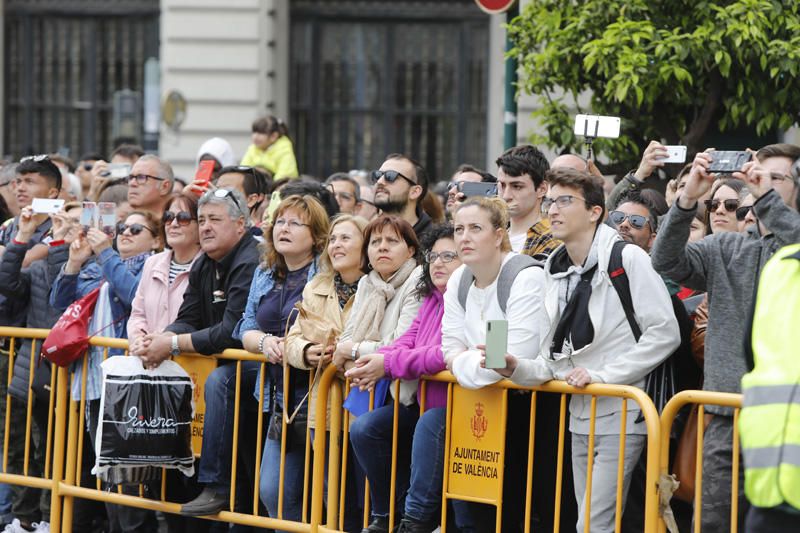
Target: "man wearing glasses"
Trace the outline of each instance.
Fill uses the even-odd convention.
[[[147,367],[157,366],[167,358],[185,352],[195,352],[207,355],[219,353],[229,348],[242,348],[241,342],[231,335],[245,308],[254,272],[259,260],[256,240],[248,231],[250,220],[244,196],[236,190],[219,188],[205,192],[198,202],[198,221],[201,247],[204,253],[196,260],[190,272],[189,284],[175,322],[166,327],[164,332],[145,336],[139,355]],[[205,432],[197,480],[208,488],[195,500],[183,506],[182,512],[193,515],[215,513],[227,503],[213,498],[217,494],[229,492],[232,439],[231,431]],[[234,417],[234,400],[236,365],[220,361],[220,366],[212,372],[204,384],[206,406],[205,427],[232,428],[230,422]],[[245,362],[242,366],[241,391],[254,390],[259,364]]]
[[[171,194],[174,180],[174,175],[171,165],[167,162],[152,154],[146,154],[138,159],[132,166],[130,174],[127,179],[128,187],[128,202],[133,210],[142,210],[150,212],[160,218],[166,204]]]
[[[371,172],[370,178],[374,186],[375,198],[374,205],[384,213],[399,216],[411,224],[417,236],[421,240],[432,224],[432,220],[422,209],[422,202],[427,192],[428,186],[428,176],[426,170],[417,162],[404,154],[389,154],[378,170]]]
[[[328,177],[324,184],[333,194],[338,205],[340,213],[352,214],[356,214],[361,202],[360,195],[360,187],[357,181],[347,173],[341,172],[337,172]]]
[[[744,180],[754,198],[753,213],[767,232],[761,235],[756,232],[728,232],[709,235],[700,241],[687,244],[690,226],[698,206],[698,201],[711,187],[717,176],[707,172],[712,160],[709,153],[697,153],[685,185],[663,221],[652,252],[652,264],[663,275],[686,287],[707,292],[710,309],[705,339],[704,390],[738,393],[742,376],[747,372],[744,345],[747,314],[753,305],[753,295],[761,268],[780,247],[800,241],[800,215],[794,209],[794,201],[797,195],[797,177],[792,175],[792,165],[800,156],[800,147],[782,143],[765,146],[732,177]],[[733,414],[730,409],[709,405],[706,410],[714,415],[706,430],[704,442],[701,521],[702,531],[730,530],[733,429]],[[747,505],[740,485],[738,522],[741,530]]]

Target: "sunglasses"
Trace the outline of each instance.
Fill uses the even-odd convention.
[[[427,263],[433,264],[438,260],[436,259],[441,259],[443,263],[450,263],[458,257],[458,253],[454,252],[447,251],[439,253],[428,251],[424,257]]]
[[[609,220],[616,226],[618,226],[626,220],[628,220],[631,226],[636,229],[643,229],[645,225],[649,222],[647,217],[633,214],[627,215],[620,211],[612,211],[609,215]]]
[[[179,226],[188,226],[192,221],[197,219],[188,211],[182,211],[174,213],[170,211],[164,211],[162,218],[164,225],[168,225],[172,223],[173,220],[177,220]]]
[[[723,201],[716,199],[709,199],[704,202],[707,209],[711,211],[716,211],[722,203],[726,212],[734,212],[739,207],[740,203],[739,199],[728,199]]]
[[[212,195],[217,198],[223,199],[225,198],[229,198],[233,201],[237,208],[241,211],[241,206],[233,193],[228,189],[221,188],[205,193],[208,195]]]
[[[751,205],[747,205],[749,206],[744,206],[736,208],[736,217],[738,221],[744,221],[748,213],[752,210],[753,206]]]
[[[124,234],[127,230],[133,236],[137,236],[143,232],[144,230],[148,230],[155,237],[155,232],[147,226],[139,223],[134,223],[129,225],[124,223],[118,223],[117,226],[117,234],[120,235]]]
[[[418,185],[415,181],[409,178],[398,171],[390,170],[383,171],[379,170],[375,170],[370,173],[370,178],[372,183],[375,184],[382,178],[389,183],[394,183],[399,177],[407,181],[412,185]]]

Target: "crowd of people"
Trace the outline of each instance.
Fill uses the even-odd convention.
[[[424,414],[420,415],[420,377],[449,369],[464,388],[479,389],[505,378],[526,387],[560,379],[579,389],[596,382],[644,388],[660,408],[679,389],[737,392],[748,369],[743,342],[761,267],[782,247],[800,241],[798,146],[780,143],[762,147],[743,168],[725,176],[709,173],[710,153],[698,153],[660,193],[655,176],[667,151],[655,140],[645,149],[641,164],[610,189],[593,162],[569,153],[550,160],[529,144],[508,149],[497,158],[496,174],[463,164],[442,187],[409,155],[390,153],[375,171],[340,171],[323,180],[299,175],[287,124],[272,116],[253,123],[253,143],[238,165],[229,143],[217,137],[201,145],[196,161],[213,161],[212,179],[178,180],[168,162],[133,145],[121,145],[106,159],[87,153],[76,165],[62,156],[31,156],[0,167],[0,210],[6,220],[0,232],[0,325],[48,329],[71,303],[99,287],[89,327],[91,334],[129,340],[129,350],[148,370],[181,353],[215,354],[237,347],[262,356],[268,370],[262,376],[257,360],[236,365],[222,359],[203,385],[206,406],[202,448],[195,478],[169,473],[167,500],[182,503],[181,514],[164,516],[170,531],[219,531],[228,525],[197,519],[230,508],[233,453],[240,457],[234,510],[249,512],[255,486],[266,515],[299,522],[303,514],[306,430],[330,432],[330,419],[315,419],[319,374],[328,364],[337,366],[350,417],[344,522],[346,531],[362,531],[364,481],[368,479],[371,515],[366,532],[433,532],[440,522],[448,389],[441,383],[427,384]],[[621,399],[571,395],[567,420],[560,420],[559,397],[544,394],[535,402],[535,487],[530,520],[534,530],[551,531],[556,520],[571,530],[615,531],[619,442],[624,439],[623,531],[642,531],[646,429],[636,403],[628,401],[624,421]],[[23,471],[26,403],[33,394],[33,433],[28,472],[42,473],[47,439],[50,369],[44,360],[31,378],[31,342],[18,344],[8,392],[12,404],[7,472]],[[731,409],[710,407],[703,452],[702,531],[730,529],[733,422]],[[508,398],[503,514],[504,531],[521,531],[525,524],[523,485],[529,435],[530,394],[514,392]],[[82,483],[93,487],[91,474],[102,384],[102,349],[94,347],[71,367],[73,400],[86,399]],[[74,531],[157,531],[156,514],[149,510],[76,500]],[[37,488],[13,486],[9,532],[48,531],[49,495]],[[459,532],[492,530],[492,511],[479,504],[452,501],[452,513]],[[82,201],[115,202],[117,225],[113,234],[81,223]],[[507,351],[503,368],[486,367],[487,323],[507,321]],[[560,423],[567,423],[562,494],[555,494]],[[49,215],[33,210],[35,198],[64,198],[63,210]],[[257,417],[265,424],[260,471],[255,467]],[[399,401],[394,486],[392,468],[394,400]],[[492,184],[483,194],[467,195],[469,182]],[[738,520],[742,528],[749,505],[741,494]],[[388,523],[392,496],[400,523]],[[129,166],[125,178],[111,175],[120,164]],[[592,467],[592,490],[586,491],[587,465]],[[161,480],[144,492],[158,498]],[[240,409],[234,409],[238,381],[242,389]],[[239,423],[238,447],[233,446],[233,426]],[[140,487],[128,484],[124,491],[138,495]],[[553,513],[556,498],[561,498],[560,517]]]

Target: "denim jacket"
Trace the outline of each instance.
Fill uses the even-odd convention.
[[[259,267],[255,271],[243,317],[239,321],[236,326],[233,333],[233,337],[242,340],[243,334],[248,331],[260,329],[256,319],[257,310],[262,297],[270,292],[275,284],[274,271],[270,269]],[[265,384],[264,399],[264,411],[268,410],[271,403],[270,393],[272,384],[268,382]],[[315,276],[318,271],[318,256],[316,256],[313,261],[308,271],[307,281],[309,281]],[[261,381],[259,375],[254,392],[254,397],[258,400],[260,396]],[[282,390],[279,390],[279,396],[282,396]],[[267,372],[267,378],[271,377]]]
[[[59,310],[64,310],[72,303],[97,287],[104,281],[109,281],[110,307],[114,320],[124,317],[113,324],[114,336],[118,338],[125,338],[127,319],[145,261],[152,253],[146,252],[124,260],[110,247],[101,252],[97,258],[84,264],[78,274],[66,274],[63,269],[54,282],[50,294],[50,305]],[[87,400],[100,398],[99,364],[102,360],[102,353],[98,358],[97,350],[92,350],[90,357],[90,371],[87,375]],[[81,379],[76,379],[73,383],[73,399],[80,398]],[[82,366],[82,359],[72,369],[79,374]],[[122,354],[121,350],[109,350],[109,356]]]

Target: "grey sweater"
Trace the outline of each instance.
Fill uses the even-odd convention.
[[[754,288],[762,267],[772,254],[784,245],[800,242],[800,214],[786,206],[777,192],[771,190],[754,203],[755,214],[773,234],[760,237],[754,233],[726,233],[710,235],[698,242],[687,244],[691,224],[696,208],[685,210],[674,204],[662,223],[652,253],[652,264],[659,273],[687,287],[708,292],[709,301],[709,317],[705,341],[704,390],[740,393],[740,380],[747,371],[744,351],[745,331],[749,312],[753,304]],[[730,414],[731,409],[709,406],[707,411],[721,414]]]

